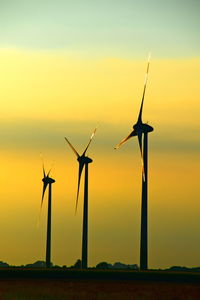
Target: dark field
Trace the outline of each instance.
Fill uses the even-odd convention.
[[[0,270],[0,300],[31,300],[35,299],[42,300],[91,300],[176,300],[200,300],[200,275],[193,273],[185,273],[151,272],[115,271],[100,271],[92,270],[88,271],[52,270],[38,270],[16,269]]]

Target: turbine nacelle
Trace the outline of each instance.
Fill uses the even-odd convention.
[[[84,155],[80,156],[77,158],[77,160],[78,162],[84,164],[92,163],[94,161],[92,159]]]
[[[50,176],[47,176],[43,178],[42,181],[47,184],[51,184],[55,182],[55,180],[54,179],[49,177]]]
[[[133,128],[135,132],[136,133],[132,136],[137,135],[138,132],[143,133],[148,133],[153,131],[154,130],[153,127],[145,123],[143,123],[137,122],[134,126],[133,124]]]

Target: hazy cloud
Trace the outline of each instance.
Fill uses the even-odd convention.
[[[0,137],[1,149],[9,149],[13,151],[24,149],[24,151],[32,149],[36,149],[40,150],[45,148],[60,149],[65,144],[64,137],[68,137],[70,141],[79,147],[84,147],[97,124],[95,122],[75,121],[62,121],[28,120],[18,120],[13,121],[0,121],[1,130]],[[176,127],[162,125],[161,127],[157,126],[152,134],[150,134],[150,149],[156,151],[165,151],[169,152],[173,151],[186,152],[195,152],[200,150],[200,140],[198,139],[199,129],[198,127],[184,129],[180,126]],[[128,125],[122,124],[101,123],[98,127],[94,145],[96,150],[112,150],[115,145],[123,138],[129,134],[132,128]],[[133,144],[129,141],[126,146],[127,151],[132,150]]]

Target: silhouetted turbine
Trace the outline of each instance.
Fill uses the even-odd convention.
[[[148,133],[153,131],[153,127],[149,126],[149,125],[142,122],[142,116],[144,100],[146,89],[148,75],[150,62],[150,55],[149,55],[146,73],[143,92],[141,104],[139,113],[137,123],[133,125],[133,131],[114,148],[117,149],[133,136],[137,136],[141,155],[142,167],[142,194],[141,217],[141,230],[140,253],[140,269],[145,271],[148,267],[148,213],[147,215],[148,209]]]
[[[44,168],[44,164],[43,167],[43,172],[44,178],[42,179],[43,183],[43,188],[41,204],[41,208],[42,208],[45,192],[48,185],[49,185],[48,201],[48,205],[47,224],[47,232],[46,249],[46,267],[49,268],[50,268],[51,264],[51,205],[52,191],[51,186],[55,181],[55,180],[49,177],[50,171],[51,171],[50,169],[46,176],[46,173]]]
[[[84,197],[83,218],[83,222],[82,243],[82,269],[86,269],[88,265],[88,163],[92,163],[92,159],[86,156],[85,155],[94,136],[96,132],[97,128],[96,127],[90,138],[89,142],[86,147],[81,157],[66,137],[65,138],[70,147],[77,157],[77,160],[79,164],[78,179],[78,183],[76,200],[76,204],[75,213],[77,212],[79,193],[81,177],[84,166],[85,166],[85,171],[84,192]]]

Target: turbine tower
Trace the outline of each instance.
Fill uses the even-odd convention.
[[[47,232],[46,249],[46,267],[49,268],[50,268],[51,264],[51,205],[52,193],[52,189],[51,185],[55,182],[55,180],[49,177],[50,171],[51,171],[50,169],[46,176],[46,174],[45,169],[43,164],[43,172],[44,178],[42,179],[43,183],[43,190],[42,195],[41,208],[42,208],[44,197],[47,186],[49,186],[48,197],[48,205],[47,224]]]
[[[81,177],[84,166],[85,166],[85,170],[84,191],[84,195],[83,216],[83,221],[82,242],[82,256],[81,265],[82,269],[86,269],[88,266],[88,163],[92,163],[92,159],[85,155],[94,136],[96,132],[97,128],[96,127],[90,138],[89,142],[86,147],[82,155],[79,155],[78,153],[66,137],[65,138],[66,141],[69,145],[72,150],[75,154],[77,158],[78,164],[79,162],[78,182],[77,192],[75,213],[77,212],[79,193]]]
[[[137,123],[133,125],[133,131],[114,148],[117,149],[133,136],[137,136],[141,155],[142,165],[142,194],[141,215],[141,229],[140,252],[140,270],[148,270],[148,133],[153,132],[153,127],[145,123],[143,123],[142,118],[143,107],[146,89],[148,75],[150,62],[150,55],[149,55],[146,73],[143,92],[141,104],[139,113]]]

